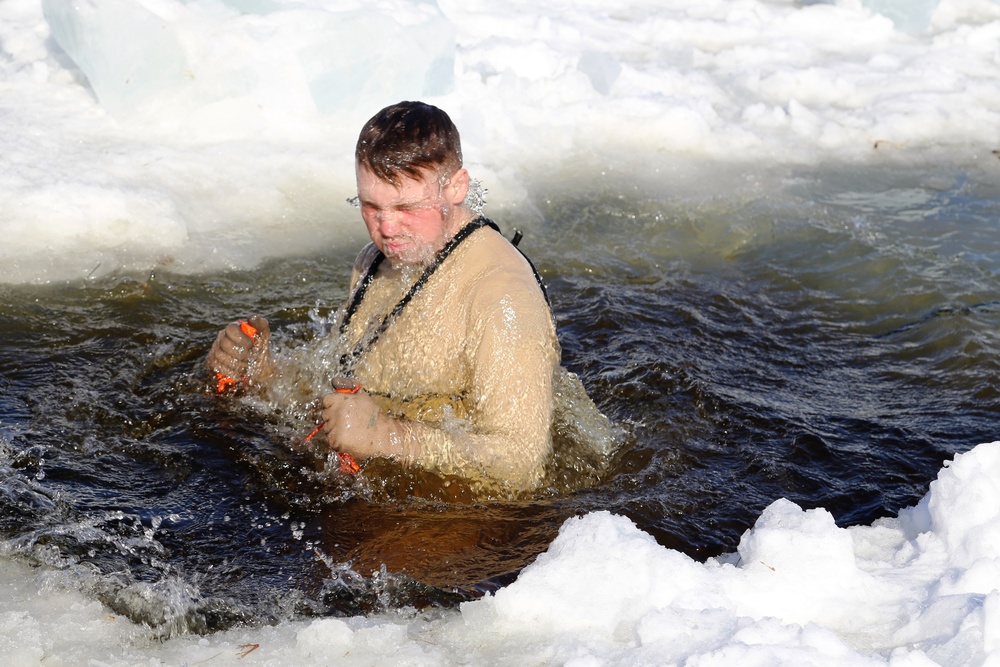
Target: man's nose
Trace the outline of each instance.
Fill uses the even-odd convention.
[[[391,236],[399,232],[400,226],[400,217],[398,211],[390,210],[385,210],[380,212],[378,217],[379,231],[382,236]]]

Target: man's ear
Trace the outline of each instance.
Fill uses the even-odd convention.
[[[449,180],[448,189],[448,200],[453,205],[458,205],[463,202],[468,192],[470,183],[468,171],[464,168],[460,168],[454,172]]]

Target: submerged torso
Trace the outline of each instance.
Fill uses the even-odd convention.
[[[521,489],[536,485],[551,454],[552,376],[559,362],[559,348],[547,302],[527,260],[505,239],[492,229],[477,229],[458,245],[384,330],[380,326],[419,277],[424,268],[393,267],[384,260],[344,329],[347,349],[357,351],[348,370],[391,416],[438,427],[425,438],[425,461],[427,468],[468,477],[500,477]],[[355,289],[377,253],[370,245],[359,256],[352,285]]]

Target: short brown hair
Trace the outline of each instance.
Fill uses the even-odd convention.
[[[413,101],[403,101],[382,109],[365,124],[359,136],[355,153],[357,165],[366,167],[377,177],[387,182],[398,185],[400,174],[419,179],[422,170],[429,169],[451,172],[462,167],[462,154],[459,132],[449,117],[444,111],[426,103]]]

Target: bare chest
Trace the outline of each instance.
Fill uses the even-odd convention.
[[[387,278],[373,280],[352,318],[346,331],[349,348],[355,352],[354,374],[371,391],[406,399],[435,395],[458,396],[466,395],[471,376],[467,345],[469,337],[466,307],[448,281],[447,271],[443,271],[408,298],[403,308],[399,307],[412,288],[412,276],[391,275]]]

